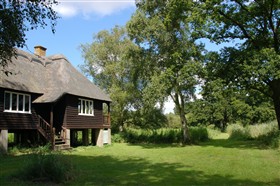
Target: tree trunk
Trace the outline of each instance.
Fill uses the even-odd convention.
[[[189,129],[187,125],[187,120],[185,116],[185,108],[183,96],[178,93],[174,93],[176,94],[174,96],[170,95],[173,100],[175,104],[175,106],[177,110],[179,113],[182,126],[183,138],[182,144],[183,142],[183,144],[190,143],[190,134]],[[181,99],[181,101],[178,100]]]
[[[273,99],[274,106],[277,120],[278,124],[278,130],[280,130],[280,96],[274,96]]]
[[[269,85],[271,89],[273,94],[272,93],[273,104],[274,102],[274,107],[275,111],[278,124],[278,130],[280,130],[280,79],[276,79],[278,80],[274,80],[269,84],[271,85]]]
[[[182,142],[183,144],[190,143],[190,136],[189,129],[187,125],[187,121],[185,116],[184,111],[183,112],[180,108],[180,118],[182,126],[183,136],[183,142]]]

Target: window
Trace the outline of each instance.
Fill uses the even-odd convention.
[[[79,99],[78,107],[79,115],[86,115],[93,116],[94,114],[94,105],[92,100],[83,99]]]
[[[4,97],[4,111],[7,112],[27,113],[31,113],[31,96],[27,94],[23,94],[19,93],[11,92],[6,91]]]

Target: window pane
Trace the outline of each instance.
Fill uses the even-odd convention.
[[[12,94],[12,109],[13,111],[17,111],[17,95],[16,94]]]
[[[24,106],[23,99],[23,95],[18,95],[18,111],[23,111],[23,104]]]
[[[10,110],[10,93],[7,93],[6,91],[5,96],[5,110]]]
[[[85,109],[86,105],[85,104],[85,100],[82,100],[82,105],[83,105],[82,109],[82,113],[85,114]]]
[[[93,103],[94,102],[90,101],[90,110],[89,114],[91,114],[92,116],[93,112]]]
[[[85,114],[89,114],[89,101],[85,101],[85,108],[86,106],[85,110]]]
[[[30,112],[30,96],[29,95],[25,95],[25,112]]]
[[[78,113],[81,113],[82,109],[81,111],[81,100],[79,98],[78,105]]]

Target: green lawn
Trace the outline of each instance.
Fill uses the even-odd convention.
[[[76,167],[76,179],[64,184],[67,185],[169,185],[252,185],[280,185],[280,150],[262,149],[257,143],[250,141],[243,142],[225,140],[225,135],[209,142],[196,145],[183,147],[175,145],[148,145],[114,144],[103,148],[93,147],[80,147],[75,149],[71,152],[65,153],[70,159]],[[0,166],[0,185],[32,185],[32,183],[22,183],[10,176],[19,169],[30,155],[22,155],[20,156],[7,156],[1,157]]]

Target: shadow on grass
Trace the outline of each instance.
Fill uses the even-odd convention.
[[[202,171],[192,170],[192,167],[187,167],[177,163],[152,163],[144,159],[138,158],[125,159],[123,160],[114,158],[110,156],[87,157],[70,155],[71,157],[77,164],[79,168],[79,175],[74,182],[67,183],[65,184],[76,185],[259,185],[276,184],[280,180],[275,180],[275,183],[265,183],[247,179],[243,180],[233,178],[231,175],[217,175],[219,174],[207,175]]]
[[[70,159],[74,164],[76,168],[76,175],[74,179],[62,185],[133,185],[247,185],[279,185],[280,179],[279,179],[269,183],[255,181],[248,179],[235,179],[232,175],[208,174],[199,170],[195,170],[192,166],[188,166],[178,163],[153,163],[142,158],[118,158],[110,156],[81,156],[69,154],[64,156]],[[30,155],[24,155],[17,157],[4,157],[5,162],[0,163],[0,185],[54,185],[51,183],[43,183],[23,182],[19,180],[11,179],[11,175],[15,172],[22,166],[22,162],[26,161]]]

